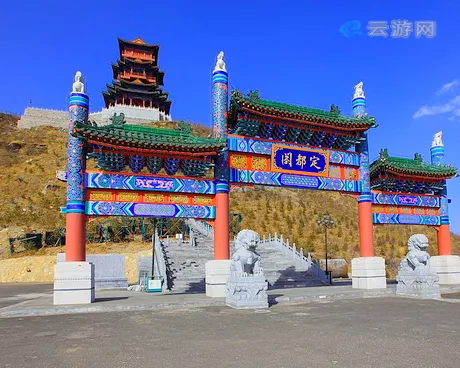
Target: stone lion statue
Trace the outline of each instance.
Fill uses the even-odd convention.
[[[358,84],[354,86],[355,92],[353,98],[365,98],[364,92],[363,89],[363,82],[359,82]]]
[[[233,254],[230,266],[230,273],[242,276],[247,276],[261,273],[262,271],[260,264],[260,255],[255,250],[260,240],[259,234],[251,230],[246,229],[239,232],[235,240],[235,253]]]
[[[85,93],[85,89],[83,81],[84,81],[82,74],[80,71],[77,71],[75,75],[74,82],[72,86],[72,93]]]
[[[421,234],[415,234],[410,237],[408,241],[408,252],[405,258],[401,262],[400,269],[409,270],[415,270],[425,268],[430,268],[430,255],[426,251],[429,244],[428,239],[425,235]]]
[[[227,71],[226,69],[226,65],[224,59],[224,52],[222,51],[217,55],[217,59],[216,64],[214,70],[215,71]]]
[[[442,131],[440,131],[435,134],[433,138],[432,147],[434,147],[443,146],[442,137]]]

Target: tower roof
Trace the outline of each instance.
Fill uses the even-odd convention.
[[[121,38],[118,38],[119,48],[120,46],[120,53],[125,46],[132,47],[133,47],[145,50],[156,50],[157,53],[159,49],[159,45],[151,44],[146,43],[145,41],[140,38],[137,38],[131,41],[128,41]]]

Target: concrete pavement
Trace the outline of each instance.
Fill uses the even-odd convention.
[[[295,368],[316,367],[385,367],[427,367],[458,367],[460,326],[460,304],[429,300],[422,300],[394,297],[337,300],[321,299],[317,302],[307,304],[279,303],[264,311],[244,310],[240,311],[221,306],[189,308],[159,309],[142,311],[48,316],[29,318],[0,319],[0,367],[64,368],[95,367],[99,368],[148,367],[174,368],[233,367]]]

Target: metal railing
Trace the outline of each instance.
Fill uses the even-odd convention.
[[[294,242],[291,247],[288,239],[284,239],[283,235],[278,236],[276,232],[274,236],[268,235],[268,237],[264,236],[261,240],[260,245],[266,244],[278,247],[281,250],[292,257],[292,261],[301,266],[305,267],[308,272],[319,279],[321,281],[328,284],[330,283],[329,278],[325,271],[320,268],[319,264],[313,261],[309,252],[305,258],[303,251],[303,247],[298,251]]]

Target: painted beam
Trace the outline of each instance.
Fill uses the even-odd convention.
[[[233,136],[229,136],[227,141],[229,151],[258,154],[263,155],[271,155],[272,151],[272,144],[281,144],[287,146],[296,147],[302,149],[308,148],[309,149],[315,149],[315,147],[304,145],[294,144],[287,142],[279,142],[260,139],[246,138]],[[353,166],[360,166],[360,161],[359,154],[352,152],[339,151],[337,150],[322,148],[318,149],[329,152],[329,163]]]
[[[230,182],[235,183],[240,183],[275,186],[309,189],[325,190],[360,193],[361,189],[361,182],[354,180],[344,180],[336,178],[325,178],[313,176],[278,173],[249,170],[230,169]]]
[[[400,224],[421,225],[438,226],[441,224],[441,220],[440,216],[413,215],[403,214],[383,214],[381,213],[377,214],[373,213],[373,224]]]
[[[412,195],[384,193],[372,192],[372,203],[374,204],[389,205],[404,206],[427,207],[440,208],[440,197],[432,196]]]
[[[85,181],[86,188],[99,189],[112,189],[131,190],[154,191],[181,193],[215,194],[215,184],[213,180],[200,180],[189,178],[157,176],[153,175],[132,175],[128,173],[111,173],[100,171],[87,171]]]
[[[183,218],[215,219],[215,206],[198,206],[192,205],[170,204],[139,203],[127,202],[114,202],[92,201],[86,201],[86,214],[92,216],[118,216],[141,217]]]

